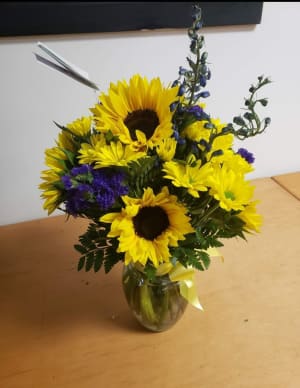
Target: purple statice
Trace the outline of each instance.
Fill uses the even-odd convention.
[[[128,188],[122,184],[126,175],[121,172],[110,170],[112,169],[105,168],[96,170],[92,171],[93,179],[92,186],[96,201],[99,206],[101,210],[106,210],[110,208],[114,204],[118,197],[128,194]]]
[[[255,159],[253,154],[248,151],[247,149],[243,148],[239,148],[237,152],[237,154],[241,155],[246,161],[250,164],[254,163]]]
[[[67,213],[71,214],[71,215],[75,216],[81,213],[89,207],[89,198],[92,198],[93,193],[91,188],[89,184],[79,183],[76,187],[69,190],[68,190],[67,194],[66,209]]]
[[[60,177],[67,195],[65,202],[66,208],[66,212],[74,216],[82,213],[90,207],[95,204],[99,205],[99,210],[106,210],[113,206],[117,199],[122,195],[128,194],[128,188],[123,183],[125,178],[125,174],[121,172],[106,168],[94,170],[91,165],[84,165],[73,168],[70,173]]]
[[[75,177],[75,176],[79,175],[83,175],[87,174],[92,171],[92,169],[90,165],[85,164],[83,165],[78,167],[74,167],[71,171],[71,175]]]
[[[72,184],[71,177],[69,175],[65,175],[61,177],[61,180],[63,184],[65,189],[68,190],[69,190],[72,188]]]

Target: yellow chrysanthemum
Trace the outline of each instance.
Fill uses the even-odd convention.
[[[157,145],[156,150],[157,153],[160,158],[165,161],[169,161],[173,159],[174,155],[175,155],[177,142],[176,141],[174,138],[166,138],[168,139],[164,139]]]
[[[243,211],[238,214],[238,217],[242,219],[245,223],[244,229],[248,232],[252,231],[259,232],[260,228],[262,224],[262,216],[256,212],[256,205],[259,201],[254,201],[247,205]]]
[[[198,142],[203,139],[208,142],[210,135],[211,131],[210,130],[205,128],[204,125],[209,122],[205,121],[197,121],[184,128],[184,129],[181,134],[183,137],[186,137],[191,140]]]
[[[234,210],[244,210],[249,203],[253,195],[254,187],[250,185],[250,183],[244,180],[243,176],[240,174],[236,174],[235,172],[224,167],[214,167],[214,173],[210,177],[210,193],[215,199],[219,201],[220,207],[227,211]]]
[[[78,152],[80,156],[78,157],[80,164],[88,164],[95,163],[95,168],[99,168],[113,166],[126,166],[132,161],[138,160],[140,158],[146,156],[145,152],[134,151],[129,145],[125,145],[118,141],[116,142],[112,142],[108,145],[105,143],[99,142],[93,145],[86,143],[82,144],[81,148]]]
[[[60,191],[55,187],[54,183],[60,181],[60,178],[63,172],[63,165],[58,160],[67,160],[67,157],[63,151],[58,147],[54,147],[45,151],[45,164],[51,169],[47,170],[41,172],[41,179],[44,181],[39,185],[39,189],[43,191],[41,196],[44,200],[43,208],[48,211],[49,216],[57,207],[59,203]]]
[[[182,187],[187,188],[189,193],[194,197],[199,198],[199,191],[208,191],[208,179],[212,172],[212,169],[209,163],[202,166],[199,160],[194,167],[188,164],[182,164],[174,161],[164,162],[163,171],[167,174],[163,177],[171,180],[173,185],[177,187]]]
[[[227,153],[227,151],[231,151],[231,148],[233,144],[234,138],[235,137],[231,134],[224,134],[226,135],[221,135],[215,138],[212,143],[210,152],[207,155],[207,159],[210,160],[214,152],[217,151],[221,150],[223,154],[223,155]],[[222,155],[218,156],[213,156],[216,157],[220,160],[222,159]]]
[[[59,190],[55,188],[54,183],[58,181],[61,178],[54,171],[50,170],[46,170],[41,172],[41,177],[44,181],[39,185],[39,189],[43,191],[41,195],[41,196],[44,200],[43,207],[43,209],[48,211],[48,215],[50,215],[57,207],[59,200],[60,195],[60,191]]]
[[[67,160],[67,156],[66,155],[60,148],[61,147],[53,147],[45,150],[45,164],[49,167],[54,171],[58,173],[62,172],[63,171],[63,167],[59,160]]]
[[[173,131],[172,126],[172,117],[173,113],[170,110],[170,104],[177,100],[178,87],[168,88],[164,88],[159,78],[152,79],[150,82],[146,79],[137,74],[130,79],[129,84],[125,81],[120,81],[116,84],[111,84],[108,93],[100,95],[100,103],[90,110],[94,115],[95,125],[97,130],[104,133],[110,130],[122,143],[130,145],[134,150],[145,150],[149,147],[152,148],[159,143],[162,139],[170,137]]]
[[[65,131],[63,131],[58,134],[58,138],[56,142],[58,148],[62,148],[69,151],[74,152],[76,151],[76,147],[74,143],[74,141],[71,134]]]
[[[212,130],[210,129],[206,129],[205,126],[206,124],[211,123],[215,126],[214,130],[216,133],[220,133],[222,129],[227,125],[223,123],[218,119],[211,118],[210,121],[205,120],[201,121],[197,121],[188,126],[182,131],[182,135],[187,138],[194,141],[198,142],[203,139],[207,142],[209,141],[210,135]]]
[[[244,159],[241,155],[237,154],[236,155],[233,151],[229,151],[226,153],[224,153],[224,156],[221,161],[226,168],[231,170],[238,174],[244,175],[245,174],[253,171],[254,170],[253,166]],[[212,161],[213,162],[215,158],[213,158]]]
[[[176,196],[170,195],[167,187],[163,187],[161,192],[155,195],[149,186],[144,192],[143,197],[138,199],[127,196],[122,196],[125,206],[120,213],[109,213],[100,218],[100,222],[111,223],[111,228],[108,237],[118,237],[119,241],[118,252],[125,252],[125,264],[132,262],[138,262],[144,265],[149,261],[157,268],[161,262],[169,262],[171,255],[169,249],[172,246],[178,246],[178,240],[185,240],[185,234],[195,232],[190,223],[190,218],[186,215],[187,209],[178,202]]]
[[[90,117],[82,117],[75,120],[71,123],[70,123],[66,126],[74,135],[79,136],[84,136],[90,133],[91,132],[91,128],[92,118]]]

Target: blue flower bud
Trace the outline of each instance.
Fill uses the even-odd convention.
[[[197,44],[196,40],[192,40],[191,45],[190,43],[190,48],[191,52],[195,53],[196,52],[196,48]]]
[[[179,145],[183,145],[186,144],[186,140],[184,138],[180,137],[178,139],[178,143]]]
[[[271,121],[271,118],[267,117],[266,119],[265,117],[265,123],[266,125],[270,125]]]
[[[181,85],[178,92],[178,96],[183,96],[185,92],[185,89],[186,91],[185,85]]]
[[[173,134],[176,141],[180,140],[179,139],[179,134],[178,130],[174,128],[174,130]]]
[[[205,147],[206,151],[207,149],[208,151],[209,145],[207,141],[203,139],[202,138],[199,142],[200,145],[204,147]]]
[[[213,124],[209,122],[210,123],[205,123],[204,126],[205,129],[213,129],[214,127],[214,125]]]
[[[175,111],[178,104],[178,102],[175,102],[171,103],[170,107],[170,111],[173,112]]]
[[[219,149],[219,150],[214,151],[211,156],[212,157],[219,156],[223,155],[223,150]]]
[[[243,126],[245,125],[245,122],[242,117],[238,116],[233,118],[233,122],[238,125]]]
[[[205,87],[207,83],[206,77],[204,75],[200,75],[200,85],[203,87]]]
[[[266,105],[267,107],[268,101],[267,99],[262,99],[258,101],[262,104],[261,105],[265,107]]]
[[[197,106],[193,106],[188,109],[188,112],[193,114],[196,118],[200,119],[201,118],[203,113],[203,109],[199,106],[195,105]]]
[[[205,63],[208,57],[208,53],[206,52],[204,52],[201,56],[201,63]]]
[[[186,69],[181,66],[180,65],[179,71],[179,75],[185,75],[187,71],[187,69]]]
[[[243,116],[246,120],[250,121],[254,120],[254,115],[252,113],[248,112],[246,112]]]
[[[177,112],[180,114],[183,114],[185,111],[185,109],[182,104],[178,104]]]
[[[198,21],[194,26],[195,30],[198,30],[202,28],[203,24],[201,21]]]
[[[206,98],[210,96],[210,93],[208,91],[204,91],[200,93],[199,96],[203,98]]]

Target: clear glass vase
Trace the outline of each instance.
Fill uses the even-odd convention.
[[[182,316],[188,304],[187,300],[180,295],[180,283],[171,281],[167,275],[163,276],[156,276],[152,281],[148,280],[145,274],[136,268],[132,263],[127,266],[124,266],[122,279],[123,289],[129,306],[134,316],[142,326],[152,331],[157,332],[164,331],[172,327]]]

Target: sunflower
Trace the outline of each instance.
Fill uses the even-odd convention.
[[[176,196],[170,195],[167,187],[163,187],[161,192],[155,195],[150,187],[144,190],[143,197],[138,199],[127,196],[122,197],[125,206],[120,213],[109,213],[100,218],[100,222],[111,223],[111,228],[108,237],[117,237],[119,240],[118,252],[125,252],[125,264],[132,262],[138,262],[144,265],[149,261],[157,268],[161,262],[169,262],[171,255],[168,247],[178,246],[178,240],[185,240],[185,234],[195,232],[190,223],[190,218],[186,215],[187,209],[178,202]]]
[[[168,88],[164,88],[159,78],[152,79],[150,82],[146,79],[137,74],[130,79],[129,84],[125,81],[120,81],[116,84],[111,84],[108,94],[103,94],[99,96],[100,103],[96,105],[91,110],[94,115],[95,125],[97,130],[103,133],[110,131],[117,136],[122,143],[130,145],[135,150],[145,150],[149,147],[152,148],[159,143],[162,139],[170,137],[173,132],[172,125],[172,118],[173,114],[170,110],[170,104],[177,100],[178,87]]]
[[[214,173],[210,177],[209,181],[210,189],[209,193],[220,203],[220,207],[227,211],[234,210],[244,210],[249,203],[253,195],[254,187],[249,184],[249,182],[245,181],[243,175],[236,173],[232,170],[230,170],[225,167],[218,167],[220,166],[214,168]]]

